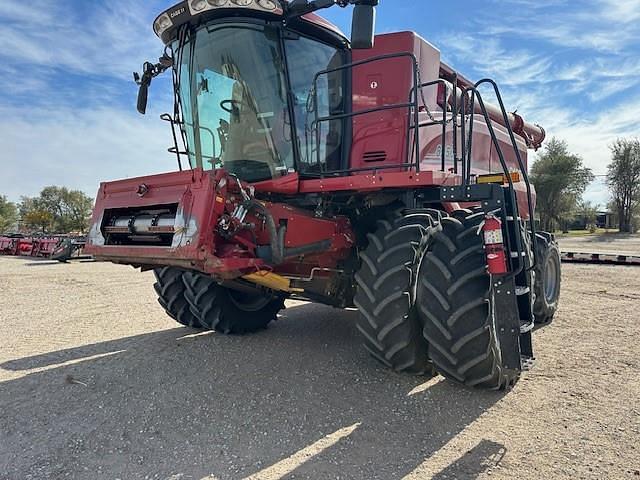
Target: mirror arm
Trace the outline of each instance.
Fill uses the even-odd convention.
[[[137,108],[138,112],[144,115],[146,112],[148,89],[151,84],[153,78],[154,78],[173,66],[173,59],[164,53],[157,64],[153,64],[150,62],[144,62],[142,70],[142,75],[136,72],[133,73],[134,81],[140,87],[138,95]]]

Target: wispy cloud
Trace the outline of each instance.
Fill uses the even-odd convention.
[[[0,37],[4,42],[0,54],[0,142],[3,146],[0,192],[15,199],[22,194],[34,195],[45,184],[60,183],[94,194],[98,181],[175,169],[175,159],[166,153],[168,127],[157,119],[157,113],[171,108],[169,79],[156,79],[151,91],[150,114],[143,118],[135,113],[135,89],[130,72],[140,68],[141,61],[157,58],[163,49],[150,28],[155,15],[175,2],[171,0],[111,0],[97,3],[80,0],[1,0],[0,5]],[[528,120],[542,124],[549,134],[564,138],[596,173],[603,173],[609,158],[608,146],[616,137],[640,135],[636,119],[640,104],[640,0],[489,0],[485,2],[461,0],[459,9],[442,9],[438,15],[424,14],[414,8],[425,0],[381,2],[378,31],[413,29],[439,46],[446,61],[471,78],[490,77],[497,78],[509,107],[518,109]],[[335,9],[328,14],[347,29],[349,10]],[[594,188],[590,198],[602,203],[605,195],[601,185]]]
[[[157,58],[162,53],[162,44],[153,34],[151,24],[154,14],[169,2],[122,0],[103,2],[87,2],[32,0],[27,3],[16,0],[4,0],[0,5],[0,37],[4,40],[0,53],[0,89],[4,95],[0,107],[0,137],[3,147],[2,158],[3,174],[0,178],[0,191],[16,201],[22,195],[34,195],[45,185],[58,184],[81,189],[93,196],[100,180],[140,175],[176,169],[176,159],[165,151],[169,137],[166,124],[157,119],[158,112],[171,108],[168,79],[157,81],[151,94],[153,103],[146,118],[135,113],[136,87],[130,74],[145,60]]]
[[[36,194],[45,185],[64,185],[82,190],[93,196],[100,181],[144,175],[178,169],[176,159],[166,151],[169,139],[168,126],[152,117],[144,117],[115,108],[101,107],[94,110],[54,110],[41,111],[37,118],[24,119],[19,112],[12,108],[0,108],[0,130],[2,134],[3,154],[3,172],[1,180],[2,193],[16,200],[22,195]]]
[[[640,40],[640,31],[635,23],[640,17],[640,0],[587,0],[579,2],[545,1],[501,0],[500,3],[514,6],[506,16],[502,16],[486,26],[485,33],[492,35],[512,35],[542,40],[562,48],[574,48],[592,52],[609,53],[619,52]]]
[[[501,84],[507,103],[531,121],[543,124],[549,135],[567,139],[571,149],[582,156],[586,164],[598,174],[604,173],[610,157],[609,145],[618,137],[639,135],[636,115],[640,107],[640,28],[636,25],[640,17],[640,0],[588,0],[581,2],[554,0],[496,0],[492,2],[501,11],[499,16],[491,9],[468,19],[464,28],[444,33],[439,36],[444,56],[464,72],[469,68],[471,77],[491,76]],[[589,190],[587,197],[601,204],[606,203],[606,190],[600,182]]]
[[[115,0],[107,2],[92,2],[83,6],[67,2],[53,3],[41,0],[32,0],[27,3],[16,0],[4,0],[0,6],[0,36],[3,40],[3,47],[0,51],[0,58],[19,66],[43,66],[81,74],[109,76],[117,78],[130,78],[130,72],[137,68],[142,60],[141,55],[157,55],[162,46],[150,29],[151,21],[148,5],[154,2],[140,2],[128,0]]]

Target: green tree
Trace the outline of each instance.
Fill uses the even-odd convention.
[[[29,229],[41,230],[44,233],[51,230],[53,221],[53,215],[42,206],[39,201],[39,198],[33,198],[22,196],[19,206],[20,217],[24,226]]]
[[[32,198],[23,197],[20,209],[24,224],[45,231],[54,231],[60,233],[67,233],[73,231],[86,231],[92,207],[92,199],[79,190],[70,190],[65,187],[48,186],[44,188],[38,197]]]
[[[597,227],[598,207],[591,202],[582,200],[578,203],[576,212],[576,216],[581,218],[585,220],[586,229],[594,233]]]
[[[607,182],[618,215],[620,232],[633,232],[636,226],[635,217],[640,214],[640,139],[617,139],[611,147],[612,160],[608,167]]]
[[[570,152],[566,142],[553,137],[547,144],[544,151],[531,166],[531,181],[535,186],[537,194],[537,209],[540,215],[542,229],[548,231],[554,231],[556,227],[567,222],[573,213],[586,188],[595,178],[591,170],[583,165],[581,157]]]
[[[8,201],[7,197],[3,195],[0,195],[0,233],[9,231],[14,226],[17,221],[18,215],[18,211],[16,205],[13,203]]]
[[[54,224],[56,231],[67,233],[71,231],[83,231],[87,229],[88,222],[93,202],[91,198],[86,195],[82,192],[77,190],[70,190],[65,187],[48,186],[41,191],[39,198],[39,203],[42,207],[53,215]]]

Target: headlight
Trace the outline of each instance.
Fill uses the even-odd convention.
[[[279,15],[283,14],[283,9],[279,0],[188,0],[188,8],[192,16],[198,15],[207,12],[218,9],[248,8],[257,11],[273,13]],[[170,15],[171,20],[175,18]]]
[[[207,7],[207,1],[205,0],[193,0],[190,5],[192,10],[196,12],[202,11],[203,9]]]
[[[271,11],[276,10],[277,6],[277,5],[274,1],[270,0],[257,0],[259,6],[267,10]]]
[[[157,35],[161,35],[165,31],[173,25],[173,23],[167,14],[163,14],[155,21],[154,26],[154,30]]]

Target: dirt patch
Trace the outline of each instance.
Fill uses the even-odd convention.
[[[179,327],[158,307],[152,288],[153,276],[127,267],[96,263],[55,264],[0,257],[0,479],[181,479],[299,478],[398,479],[405,478],[470,479],[640,478],[640,382],[637,340],[640,335],[637,294],[640,290],[640,268],[564,264],[562,304],[555,322],[535,333],[536,364],[509,393],[468,390],[437,378],[429,381],[389,372],[370,359],[360,347],[352,312],[292,301],[277,323],[267,330],[247,337],[227,337]]]

